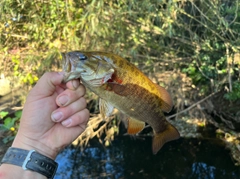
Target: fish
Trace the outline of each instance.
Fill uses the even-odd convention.
[[[70,52],[62,53],[64,77],[63,82],[66,82],[73,79],[80,79],[84,86],[96,94],[100,98],[99,103],[100,112],[103,118],[109,117],[115,108],[127,116],[127,134],[136,134],[142,131],[145,127],[146,123],[153,129],[152,150],[153,154],[157,154],[164,144],[170,141],[180,138],[180,134],[176,128],[166,120],[164,112],[170,112],[172,108],[173,104],[172,98],[165,88],[154,83],[142,72],[134,65],[125,59],[118,55],[110,52],[88,51],[72,51]]]

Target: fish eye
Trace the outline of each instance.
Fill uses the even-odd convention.
[[[80,53],[79,55],[79,59],[82,60],[87,60],[87,56],[83,55],[85,54]]]

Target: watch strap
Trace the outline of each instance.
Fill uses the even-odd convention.
[[[39,153],[34,150],[30,150],[30,151],[22,149],[11,147],[10,147],[5,154],[1,162],[2,163],[4,163],[16,165],[21,167],[25,170],[31,170],[39,173],[45,176],[50,179],[52,179],[54,176],[56,172],[58,165],[55,161],[50,158],[43,155]]]

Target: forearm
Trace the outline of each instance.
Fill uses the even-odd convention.
[[[2,164],[0,167],[0,179],[17,179],[15,178],[22,179],[45,179],[47,178],[43,175],[33,171],[28,170],[24,170],[20,167],[15,165],[7,164]],[[9,172],[10,171],[12,172]]]

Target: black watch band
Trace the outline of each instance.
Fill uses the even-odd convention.
[[[21,167],[25,170],[31,170],[39,173],[47,177],[48,179],[52,179],[54,176],[56,172],[58,165],[55,161],[50,158],[43,155],[39,153],[34,150],[30,150],[30,151],[22,149],[11,147],[10,147],[5,154],[1,162],[1,164],[4,163],[16,165]]]

